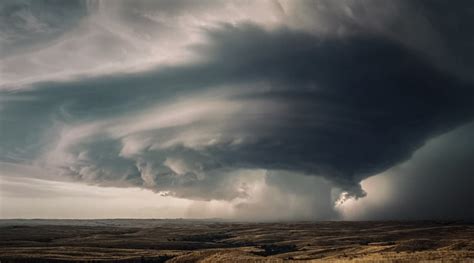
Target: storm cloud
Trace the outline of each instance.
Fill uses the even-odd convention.
[[[472,9],[468,2],[445,6],[439,1],[401,1],[397,3],[366,1],[270,1],[252,5],[264,15],[259,19],[254,18],[248,6],[237,8],[238,1],[224,6],[218,2],[107,2],[77,3],[76,7],[65,7],[58,3],[5,3],[1,19],[16,26],[2,28],[2,50],[11,50],[12,54],[1,57],[1,67],[6,77],[0,85],[0,158],[1,162],[39,166],[60,177],[102,186],[147,188],[163,195],[202,201],[223,200],[231,202],[243,217],[256,219],[269,218],[273,213],[258,215],[261,206],[272,207],[266,199],[250,202],[256,192],[252,185],[262,184],[277,196],[296,195],[299,203],[294,213],[306,219],[337,219],[334,203],[341,195],[345,198],[360,198],[367,195],[360,182],[411,159],[413,154],[430,140],[472,121],[474,116],[474,89],[472,79],[472,52],[468,48],[473,42],[468,30]],[[419,181],[443,177],[416,163]],[[463,10],[458,16],[445,18],[442,11]],[[56,6],[45,15],[35,9]],[[232,17],[208,15],[219,10]],[[444,170],[442,174],[461,173],[454,168]],[[299,208],[313,206],[309,215]],[[412,192],[423,191],[422,187],[407,188]],[[461,172],[469,180],[470,168]],[[32,27],[40,21],[44,28]],[[79,47],[76,55],[69,49]],[[69,22],[57,25],[57,19]],[[39,43],[21,45],[35,40]],[[425,191],[438,191],[436,187]]]

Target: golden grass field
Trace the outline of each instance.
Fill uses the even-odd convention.
[[[137,220],[118,219],[114,220],[0,220],[0,263],[13,262],[293,262],[300,261],[319,262],[323,261],[342,262],[409,262],[432,261],[474,262],[474,224],[463,222],[408,221],[404,222],[305,222],[283,223],[260,223],[195,220]]]

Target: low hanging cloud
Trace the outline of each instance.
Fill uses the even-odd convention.
[[[342,192],[347,197],[361,198],[366,194],[360,182],[411,158],[412,154],[430,139],[471,121],[474,116],[474,87],[466,70],[472,62],[469,57],[457,63],[458,52],[467,52],[460,36],[452,39],[449,22],[417,23],[414,29],[425,34],[417,36],[410,29],[411,23],[401,21],[404,11],[424,22],[439,16],[440,3],[430,4],[423,2],[380,5],[373,1],[265,2],[260,8],[272,6],[263,20],[237,16],[248,11],[231,11],[216,3],[171,3],[166,7],[156,5],[170,12],[151,12],[157,7],[151,3],[134,6],[135,14],[127,13],[128,1],[114,5],[88,5],[85,17],[63,27],[78,24],[73,35],[57,36],[78,45],[90,34],[97,36],[96,31],[84,26],[93,23],[108,27],[115,38],[106,41],[120,50],[128,50],[124,43],[147,44],[146,54],[131,52],[126,64],[141,63],[148,66],[124,72],[125,67],[103,70],[98,68],[101,60],[115,64],[116,53],[72,67],[73,73],[64,73],[59,79],[45,71],[32,79],[12,75],[4,84],[0,104],[1,121],[0,161],[32,164],[53,170],[59,176],[102,186],[141,187],[166,195],[194,200],[222,200],[233,202],[237,210],[251,218],[260,219],[257,213],[265,202],[235,201],[252,199],[251,185],[265,177],[265,185],[282,196],[290,196],[293,192],[301,207],[313,206],[312,216],[294,212],[304,218],[335,218],[333,203]],[[176,26],[182,33],[193,32],[199,41],[185,40],[186,45],[172,50],[190,57],[171,63],[145,60],[155,43],[162,50],[168,50],[169,46],[161,46],[159,35],[150,35],[148,40],[134,35],[132,28],[159,28],[165,35],[167,26]],[[199,26],[189,26],[193,19],[186,14],[181,22],[176,16],[189,9],[198,18],[218,9],[235,15],[233,22],[218,16]],[[64,48],[48,44],[33,55],[62,54]],[[2,68],[24,59],[20,55],[2,59]],[[104,49],[93,37],[90,47]],[[96,51],[82,50],[86,54],[95,59]],[[163,19],[164,14],[174,17],[167,24]],[[168,38],[173,44],[182,39]],[[465,20],[467,10],[458,19]],[[313,188],[305,189],[305,182]],[[307,14],[318,14],[312,18]]]

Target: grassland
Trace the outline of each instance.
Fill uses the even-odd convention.
[[[283,223],[247,223],[219,221],[190,220],[0,220],[0,259],[1,263],[14,262],[212,262],[256,262],[309,261],[362,262],[439,261],[474,262],[474,224],[463,222],[441,222],[427,221],[405,222],[305,222]]]

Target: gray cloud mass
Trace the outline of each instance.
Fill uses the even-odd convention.
[[[253,171],[265,171],[265,184],[282,196],[296,192],[301,207],[312,206],[311,215],[295,207],[295,217],[281,217],[287,219],[337,218],[333,203],[341,193],[354,198],[369,198],[360,183],[369,177],[391,170],[405,162],[413,167],[393,180],[393,187],[407,189],[407,194],[399,195],[383,210],[372,208],[363,218],[397,218],[393,211],[406,211],[406,218],[429,216],[452,218],[472,218],[472,212],[464,214],[447,209],[454,200],[442,196],[443,185],[421,187],[419,181],[426,183],[436,178],[453,188],[472,186],[472,169],[464,164],[472,162],[472,145],[454,140],[448,144],[442,135],[472,121],[474,116],[474,88],[472,80],[473,54],[469,47],[474,43],[470,33],[473,5],[466,1],[448,5],[438,1],[408,1],[376,3],[372,1],[272,1],[260,3],[272,10],[267,19],[253,20],[245,8],[238,12],[217,2],[169,1],[154,2],[130,1],[83,3],[25,2],[3,2],[0,11],[0,20],[13,27],[0,27],[2,50],[11,50],[12,55],[0,56],[2,70],[20,64],[14,72],[8,69],[8,81],[0,83],[0,162],[40,166],[63,177],[102,186],[143,187],[167,195],[195,200],[244,200],[250,197]],[[81,33],[88,36],[94,49],[81,50],[89,60],[70,60],[72,73],[60,70],[61,78],[48,71],[48,67],[31,70],[29,60],[36,55],[39,62],[45,54],[61,57],[66,48],[50,41],[82,43]],[[177,62],[155,63],[143,68],[137,66],[135,58],[148,57],[146,49],[173,50],[164,40],[179,42],[194,34],[199,37],[178,48],[190,57]],[[431,169],[432,162],[422,163],[412,155],[426,148],[425,142],[441,137],[438,152],[448,149],[454,153],[442,159],[443,169]],[[433,214],[402,206],[420,199],[436,199],[446,200],[444,208]],[[242,202],[235,206],[243,218],[262,219],[271,217],[271,213],[259,215],[260,206],[271,207],[265,202],[253,203]],[[95,38],[95,30],[84,26],[85,21],[107,26],[111,35],[122,31],[108,40]],[[114,49],[128,55],[116,66],[104,69],[101,64],[115,63],[116,53],[99,54]],[[233,20],[209,16],[216,10],[230,13]],[[456,198],[468,200],[471,196],[463,189]],[[142,52],[128,47],[138,44],[147,43]],[[471,202],[457,202],[460,211],[465,210]],[[189,28],[183,25],[196,23],[202,15],[206,21]],[[21,75],[23,62],[30,75]],[[459,16],[444,16],[460,9]],[[55,62],[51,62],[51,70],[56,70]],[[458,143],[465,148],[456,151]],[[66,35],[71,30],[77,35]]]

